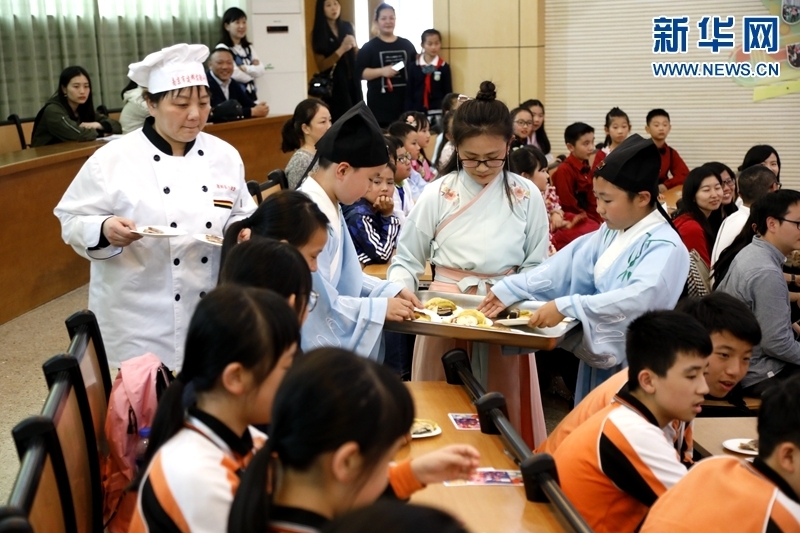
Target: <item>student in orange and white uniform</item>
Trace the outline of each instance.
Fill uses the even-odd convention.
[[[325,529],[325,533],[372,533],[376,531],[383,533],[407,533],[412,531],[416,533],[469,533],[462,522],[444,511],[430,507],[403,503],[389,499],[382,499],[374,504],[348,514],[332,523]]]
[[[652,508],[641,530],[642,533],[670,532],[739,533],[784,533],[800,531],[800,420],[800,377],[796,376],[781,383],[764,395],[758,416],[758,456],[752,464],[730,456],[713,457],[699,462],[687,476],[660,498]]]
[[[675,310],[691,315],[705,327],[711,338],[713,351],[708,361],[708,368],[705,378],[710,391],[706,399],[725,399],[731,403],[730,407],[714,407],[716,416],[724,416],[724,410],[738,413],[736,401],[742,397],[735,393],[739,383],[746,373],[753,346],[759,343],[761,337],[760,328],[754,315],[744,303],[724,293],[715,292],[701,299],[684,299]],[[594,414],[610,404],[615,396],[628,381],[628,369],[623,369],[596,388],[563,419],[545,441],[534,451],[553,454],[566,437]],[[675,420],[664,428],[666,434],[671,437],[683,463],[691,466],[693,449],[692,425]],[[708,416],[705,405],[700,416]]]
[[[566,438],[556,451],[554,456],[563,491],[595,533],[619,533],[636,531],[654,501],[686,474],[686,468],[662,429],[675,419],[689,423],[700,411],[704,396],[709,391],[703,376],[712,347],[709,336],[701,324],[688,315],[672,311],[654,311],[643,314],[628,326],[626,345],[631,379],[615,398],[613,403],[591,417]]]
[[[269,423],[271,401],[286,369],[291,365],[300,337],[297,315],[285,299],[272,291],[228,285],[214,289],[201,300],[189,324],[183,369],[160,400],[145,461],[140,473],[138,505],[128,532],[135,533],[150,531],[225,531],[229,509],[239,483],[239,476],[265,442],[265,435],[250,426]],[[184,416],[183,399],[186,388],[192,388],[196,399]]]
[[[297,532],[316,533],[328,522],[356,508],[371,504],[386,491],[389,481],[396,497],[403,499],[426,484],[470,476],[478,464],[478,452],[468,445],[454,445],[390,468],[390,464],[400,447],[406,442],[414,418],[414,405],[409,391],[390,369],[346,350],[335,348],[321,348],[304,354],[287,374],[274,399],[269,436],[266,446],[256,455],[245,472],[231,508],[227,532],[232,533]]]

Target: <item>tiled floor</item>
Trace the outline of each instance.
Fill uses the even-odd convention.
[[[17,473],[19,462],[11,435],[12,427],[26,417],[38,414],[47,395],[47,389],[41,368],[42,364],[51,356],[67,350],[70,341],[63,321],[74,312],[86,308],[88,299],[88,286],[84,286],[0,326],[0,405],[3,413],[0,419],[0,502],[5,502]]]

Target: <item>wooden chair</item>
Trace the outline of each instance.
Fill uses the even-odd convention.
[[[6,506],[0,508],[0,530],[5,533],[29,531],[35,533],[78,533],[75,516],[75,510],[64,457],[52,418],[36,415],[21,422],[12,430],[21,465]],[[64,373],[46,401],[46,407],[61,404],[61,400],[67,398],[70,385],[67,377]]]
[[[111,376],[104,345],[96,318],[93,312],[86,309],[72,314],[65,322],[71,341],[67,353],[78,361],[81,375],[88,399],[95,434],[98,439],[98,450],[102,453],[107,454],[107,448],[104,435],[104,428],[109,399],[112,386]]]
[[[45,376],[50,392],[42,412],[43,416],[51,420],[65,460],[67,476],[72,495],[75,520],[78,533],[99,532],[103,531],[103,500],[99,453],[97,445],[98,439],[92,417],[92,413],[86,387],[83,380],[80,362],[74,357],[64,353],[50,358],[43,366]]]
[[[259,205],[268,197],[288,187],[288,181],[286,181],[286,187],[283,186],[281,180],[281,176],[275,173],[279,172],[282,174],[284,182],[287,179],[281,168],[270,172],[267,182],[259,183],[253,180],[247,182],[248,191],[252,196],[257,205]]]

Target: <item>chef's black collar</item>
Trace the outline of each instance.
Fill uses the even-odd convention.
[[[253,447],[253,442],[249,429],[246,429],[243,435],[239,436],[235,434],[232,430],[217,418],[199,409],[195,406],[188,408],[188,413],[204,424],[220,438],[224,441],[233,452],[243,457],[252,451]]]
[[[167,155],[173,156],[172,146],[154,129],[155,118],[151,116],[146,118],[143,127],[143,133],[152,144],[158,149]],[[184,155],[188,154],[196,142],[196,139],[186,143]]]

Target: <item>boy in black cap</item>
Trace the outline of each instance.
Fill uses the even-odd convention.
[[[305,178],[298,189],[308,195],[329,219],[328,241],[318,259],[318,271],[313,273],[314,290],[319,296],[318,302],[303,325],[302,348],[305,352],[317,347],[336,346],[349,349],[380,362],[383,358],[381,337],[385,320],[400,321],[413,318],[413,308],[423,306],[412,292],[397,284],[380,280],[362,273],[360,262],[341,211],[339,204],[351,205],[366,193],[371,179],[376,179],[389,161],[387,145],[374,117],[365,104],[360,102],[341,117],[318,142],[316,155],[319,159],[319,170],[311,177]]]
[[[579,238],[533,270],[509,277],[492,288],[480,308],[488,316],[496,316],[501,310],[521,300],[537,300],[545,303],[532,316],[528,324],[532,327],[554,327],[567,317],[580,320],[583,328],[575,328],[560,346],[581,358],[575,397],[576,404],[591,390],[627,365],[625,353],[625,331],[631,322],[646,311],[674,308],[683,289],[689,270],[688,252],[657,202],[660,156],[653,142],[634,133],[602,162],[594,172],[594,193],[597,199],[597,210],[604,222],[598,231]]]

